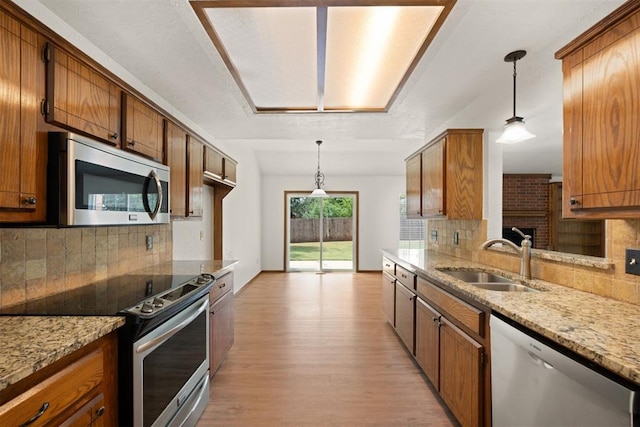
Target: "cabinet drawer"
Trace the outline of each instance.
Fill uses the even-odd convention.
[[[461,323],[480,336],[484,338],[484,312],[452,295],[422,278],[418,276],[416,285],[417,292],[424,296]]]
[[[212,304],[222,296],[228,292],[233,290],[233,273],[230,272],[217,279],[216,280],[210,292],[210,303]]]
[[[394,276],[396,272],[395,271],[395,267],[396,267],[395,263],[386,258],[383,258],[383,271],[389,274],[390,275]]]
[[[415,288],[416,275],[404,268],[399,265],[396,265],[396,272],[395,276],[400,282],[410,289],[414,290]]]
[[[93,397],[90,392],[99,386],[104,377],[103,360],[103,351],[99,349],[77,361],[28,390],[0,407],[0,425],[5,426],[22,425],[42,411],[42,415],[32,425],[44,425],[53,420],[72,406],[84,399]]]

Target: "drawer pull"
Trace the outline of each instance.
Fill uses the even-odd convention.
[[[49,402],[44,402],[38,413],[21,425],[20,427],[24,427],[28,426],[32,424],[36,421],[45,413],[49,406]]]
[[[221,289],[225,287],[226,287],[226,283],[222,283],[219,287]]]
[[[104,406],[103,406],[96,410],[96,418],[100,417],[104,414],[106,410]]]

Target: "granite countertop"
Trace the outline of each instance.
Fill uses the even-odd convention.
[[[124,325],[124,317],[113,316],[109,317],[48,316],[47,316],[13,316],[9,317],[0,317],[0,390],[25,378],[31,374]]]
[[[0,316],[0,391],[46,366],[120,327],[126,322],[122,316]],[[219,277],[231,270],[238,261],[232,260],[214,261],[174,261],[134,271],[130,274],[179,274],[183,275],[209,273]]]
[[[385,256],[424,277],[436,281],[457,291],[467,297],[504,315],[630,381],[640,385],[640,331],[636,328],[640,323],[640,306],[630,304],[598,296],[563,286],[539,280],[520,281],[516,274],[458,258],[421,250],[400,250],[382,250]],[[443,269],[466,269],[470,268],[499,273],[536,289],[541,292],[503,292],[480,289],[438,270]]]

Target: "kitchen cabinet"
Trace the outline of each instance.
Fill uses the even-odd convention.
[[[204,162],[204,176],[231,186],[235,186],[237,180],[236,175],[237,163],[233,160],[225,156],[216,150],[209,147],[205,147]]]
[[[637,141],[640,133],[640,124],[637,119],[640,109],[640,3],[628,2],[556,53],[556,59],[562,59],[563,83],[563,216],[567,218],[635,218],[640,215],[640,173],[637,167],[640,151]]]
[[[115,146],[120,146],[121,137],[120,132],[120,88],[104,76],[77,59],[52,44],[48,43],[45,47],[44,56],[46,64],[47,96],[43,108],[47,122],[91,136]]]
[[[35,210],[37,204],[45,201],[38,199],[36,173],[37,163],[36,148],[36,133],[39,110],[39,102],[37,90],[37,63],[39,59],[39,51],[37,45],[37,34],[0,10],[0,48],[3,58],[0,64],[0,79],[3,83],[0,92],[0,210]]]
[[[406,162],[407,180],[407,212],[409,217],[418,218],[443,218],[459,220],[472,219],[482,219],[482,201],[483,157],[482,153],[483,129],[448,129],[428,143],[417,153],[409,157]],[[420,187],[420,201],[416,196]]]
[[[22,425],[33,419],[33,425],[105,426],[118,425],[117,391],[117,332],[113,332],[33,374],[17,383],[0,392],[0,425],[7,426]]]
[[[134,96],[122,91],[122,110],[123,148],[136,153],[158,161],[162,163],[164,157],[163,136],[163,118],[157,111]]]
[[[203,144],[179,126],[172,122],[167,120],[165,124],[166,156],[167,164],[171,169],[171,181],[170,214],[174,217],[201,217],[203,213]]]
[[[406,214],[407,218],[422,218],[422,162],[422,153],[418,153],[406,160]]]
[[[210,376],[214,375],[221,365],[226,357],[234,342],[234,311],[233,272],[229,272],[216,279],[210,294]]]
[[[385,316],[387,320],[391,325],[391,326],[395,327],[395,291],[396,281],[394,277],[383,271],[382,276],[382,283],[383,305]]]
[[[187,217],[202,217],[203,213],[203,151],[204,147],[202,142],[190,135],[188,139],[187,152],[187,204]]]
[[[406,347],[412,355],[415,353],[415,302],[416,296],[414,292],[406,287],[400,282],[396,282],[395,307],[395,328],[398,335]]]
[[[426,303],[419,297],[416,302],[416,347],[415,352],[416,360],[427,377],[437,390],[439,387],[440,351],[440,328],[441,324],[439,320],[441,316],[438,312]]]
[[[416,360],[452,412],[463,426],[490,425],[485,419],[485,408],[490,407],[484,393],[485,379],[488,374],[484,364],[485,358],[485,345],[486,315],[485,311],[475,307],[419,276],[416,282],[417,301],[416,306]]]
[[[187,150],[187,133],[177,125],[168,120],[165,126],[166,134],[166,144],[167,164],[170,168],[170,216],[185,217],[187,212],[186,208],[187,198],[187,162],[186,158]]]

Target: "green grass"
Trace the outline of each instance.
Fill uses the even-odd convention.
[[[339,241],[335,242],[323,242],[323,260],[352,260],[353,256],[353,243],[350,241]],[[309,242],[307,243],[290,243],[290,261],[302,261],[319,260],[319,242]]]

